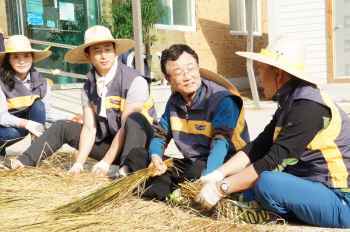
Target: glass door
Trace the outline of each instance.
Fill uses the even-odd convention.
[[[64,55],[71,49],[84,43],[84,33],[86,29],[97,24],[100,16],[99,0],[9,0],[5,0],[15,8],[18,13],[14,15],[15,17],[7,17],[9,28],[9,34],[24,34],[31,40],[33,48],[38,49],[44,49],[50,46],[49,50],[53,52],[50,57],[38,62],[34,63],[35,68],[47,77],[53,80],[55,84],[65,84],[73,83],[73,84],[85,82],[85,75],[91,68],[91,64],[73,64],[67,63],[64,59]],[[63,71],[61,76],[51,74],[51,69],[59,69]],[[16,17],[17,21],[13,23],[10,20]]]

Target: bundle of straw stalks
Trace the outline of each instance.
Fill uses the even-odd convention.
[[[125,177],[117,179],[111,182],[94,192],[82,198],[68,204],[62,206],[54,210],[55,213],[81,213],[90,211],[108,204],[111,206],[117,204],[127,197],[136,193],[140,193],[139,188],[143,186],[148,178],[154,174],[157,170],[156,166],[152,166],[147,168],[136,171]],[[169,171],[173,165],[172,158],[163,162],[167,165]]]
[[[123,231],[230,231],[286,231],[288,227],[279,225],[238,225],[233,222],[224,222],[201,216],[191,211],[185,211],[178,207],[173,207],[166,203],[143,198],[136,196],[127,196],[116,205],[111,201],[105,203],[103,209],[95,210],[85,213],[73,214],[67,213],[53,214],[52,211],[63,205],[81,198],[94,191],[113,182],[108,179],[95,179],[88,176],[87,172],[79,176],[70,175],[67,171],[75,160],[76,152],[65,152],[59,151],[48,160],[40,162],[39,167],[11,170],[0,170],[0,231]],[[96,161],[89,160],[92,166]],[[110,210],[102,210],[106,208]]]

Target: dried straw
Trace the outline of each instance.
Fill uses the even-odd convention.
[[[105,186],[92,193],[87,196],[70,203],[62,206],[53,211],[56,213],[78,213],[87,212],[101,207],[110,203],[110,205],[115,205],[117,204],[127,197],[139,192],[138,189],[141,185],[143,186],[148,178],[154,174],[157,170],[156,166],[152,166],[147,168],[136,171],[125,177],[112,181]],[[169,171],[173,165],[172,158],[163,162],[167,165]]]
[[[128,196],[116,205],[111,202],[105,204],[104,208],[109,208],[109,210],[95,210],[87,213],[73,214],[52,214],[53,210],[63,205],[86,196],[86,192],[92,192],[96,189],[112,182],[108,179],[95,179],[88,176],[86,172],[79,176],[70,175],[67,171],[75,159],[76,152],[58,152],[48,160],[40,162],[39,167],[11,170],[0,170],[0,231],[125,231],[263,231],[287,231],[286,225],[264,225],[260,226],[250,225],[237,225],[231,221],[227,222],[218,221],[207,217],[203,217],[190,211],[184,212],[182,208],[171,206],[163,202],[140,198],[136,196]],[[90,160],[91,164],[96,163]]]

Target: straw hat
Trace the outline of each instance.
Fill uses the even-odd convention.
[[[322,84],[318,79],[305,72],[305,48],[302,42],[295,38],[290,36],[277,36],[271,44],[266,47],[266,49],[261,49],[261,53],[243,52],[235,52],[239,55],[245,57],[264,63],[268,64],[281,69],[301,79],[311,83],[318,84]]]
[[[128,39],[114,39],[109,29],[105,27],[101,26],[94,26],[86,30],[84,37],[84,44],[77,47],[73,49],[66,54],[64,58],[67,62],[72,63],[90,63],[90,61],[85,57],[84,53],[84,49],[87,47],[97,43],[108,42],[114,42],[116,50],[116,55],[119,55],[125,52],[135,46],[135,41]]]
[[[7,46],[6,47],[5,52],[0,52],[0,64],[2,64],[4,60],[6,53],[25,52],[33,52],[34,56],[33,63],[44,59],[51,55],[52,53],[51,51],[41,50],[37,50],[32,48],[29,40],[26,36],[20,35],[14,35],[9,38],[7,42]]]
[[[211,81],[215,82],[215,83],[224,87],[227,89],[232,93],[238,96],[240,96],[240,95],[236,88],[226,79],[222,76],[214,72],[204,68],[200,68],[200,76],[205,79]],[[172,84],[171,87],[171,91],[175,93],[175,89]]]

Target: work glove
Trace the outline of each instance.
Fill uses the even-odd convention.
[[[106,161],[102,160],[100,161],[96,164],[93,167],[91,171],[91,175],[96,176],[94,177],[98,178],[106,176],[109,170],[110,166]]]
[[[76,122],[83,123],[84,119],[83,121],[83,116],[79,115],[74,115],[72,116],[68,116],[68,119]]]
[[[45,130],[45,126],[40,123],[33,121],[29,120],[25,127],[25,129],[26,129],[31,133],[35,135],[36,137],[40,137],[43,133]]]
[[[214,171],[204,176],[201,176],[200,179],[197,180],[197,183],[202,186],[208,183],[212,182],[216,182],[223,179],[225,177],[217,170]]]
[[[209,210],[214,206],[218,203],[217,202],[225,195],[220,194],[216,188],[216,182],[209,182],[211,183],[207,183],[196,196],[194,199],[194,201],[195,203],[200,205],[202,210]]]
[[[70,174],[77,175],[81,174],[83,171],[83,165],[80,163],[74,163],[74,164],[70,170],[69,171]]]

